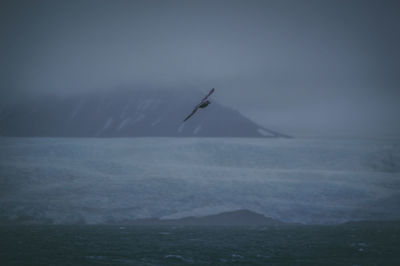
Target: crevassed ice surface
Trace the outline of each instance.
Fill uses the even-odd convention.
[[[86,138],[0,138],[0,222],[27,221],[58,223],[98,223],[117,222],[150,217],[175,218],[213,214],[238,209],[248,209],[287,222],[314,223],[337,223],[352,220],[365,220],[400,219],[400,142],[395,140],[333,140],[299,139],[149,138],[94,139]]]

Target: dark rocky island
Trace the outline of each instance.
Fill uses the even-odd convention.
[[[204,216],[196,217],[186,217],[178,219],[157,219],[159,218],[142,219],[127,221],[123,221],[122,224],[129,225],[174,225],[207,226],[273,226],[284,225],[284,223],[276,219],[270,218],[263,215],[247,210],[243,209],[229,212],[225,212],[213,215]]]

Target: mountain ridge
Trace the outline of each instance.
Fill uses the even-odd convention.
[[[0,114],[0,136],[27,137],[39,136],[44,137],[287,137],[286,135],[264,128],[245,117],[232,108],[226,107],[211,99],[212,104],[205,109],[200,110],[194,116],[184,123],[183,119],[190,113],[203,95],[195,91],[122,89],[117,89],[110,91],[102,91],[98,93],[88,92],[67,97],[48,96],[29,100],[3,109]]]

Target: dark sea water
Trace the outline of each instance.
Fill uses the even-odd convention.
[[[36,226],[0,226],[0,265],[400,265],[400,222],[369,222],[330,226],[284,226],[271,228],[263,227],[166,227],[85,225],[79,226],[72,225]]]

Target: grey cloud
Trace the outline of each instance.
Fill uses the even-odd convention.
[[[115,88],[121,84],[141,84],[161,88],[202,88],[218,87],[218,93],[215,97],[223,103],[234,106],[258,121],[265,121],[265,113],[280,113],[292,110],[294,120],[298,111],[310,106],[318,106],[315,112],[330,113],[326,108],[338,108],[330,102],[342,102],[344,98],[350,106],[363,106],[369,103],[362,98],[399,98],[399,79],[397,74],[399,67],[399,20],[395,12],[398,5],[395,1],[304,1],[9,1],[4,3],[1,13],[1,32],[4,40],[1,45],[0,55],[5,63],[0,68],[2,99],[7,99],[14,95],[36,94],[44,92],[66,93],[87,90]]]

